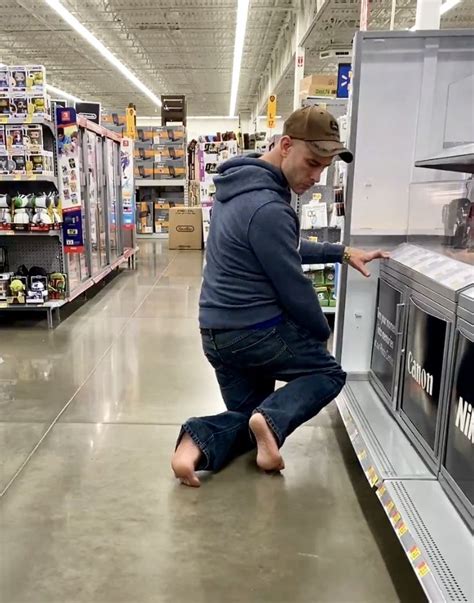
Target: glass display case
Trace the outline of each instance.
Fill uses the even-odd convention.
[[[356,35],[351,96],[349,100],[349,145],[356,159],[347,168],[344,244],[354,247],[383,248],[391,252],[391,258],[371,267],[372,278],[367,279],[345,266],[341,272],[335,339],[336,356],[348,374],[347,385],[338,403],[351,430],[354,447],[360,444],[359,458],[370,457],[370,473],[383,477],[384,489],[406,511],[403,517],[421,544],[435,584],[421,580],[430,599],[473,600],[471,571],[463,559],[469,557],[474,520],[472,482],[474,470],[471,378],[466,388],[466,364],[472,365],[473,313],[467,309],[473,300],[466,292],[474,285],[474,224],[473,220],[474,124],[474,37],[471,31],[361,32]],[[418,517],[442,551],[444,567],[430,552],[414,517]],[[443,528],[436,520],[437,513],[443,513]]]

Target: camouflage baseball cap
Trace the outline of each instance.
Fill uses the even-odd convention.
[[[340,142],[340,134],[338,122],[330,113],[318,106],[309,106],[294,111],[287,119],[284,124],[283,130],[283,134],[292,138],[305,141],[310,144],[316,154],[322,157],[333,157],[338,156],[347,163],[353,162],[353,154]]]

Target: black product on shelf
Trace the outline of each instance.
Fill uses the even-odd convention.
[[[0,247],[0,273],[4,273],[9,272],[9,268],[8,251],[6,247]]]
[[[400,340],[399,327],[403,295],[394,283],[385,278],[380,278],[378,284],[377,301],[371,364],[371,377],[375,377],[376,383],[381,385],[382,400],[393,410],[395,410],[398,387],[398,360]]]

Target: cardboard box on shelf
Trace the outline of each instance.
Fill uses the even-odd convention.
[[[137,202],[137,232],[141,234],[149,234],[153,233],[153,202]]]
[[[154,223],[155,233],[169,233],[169,214],[170,208],[175,206],[175,202],[155,202],[154,207]]]
[[[161,164],[154,163],[154,179],[181,179],[186,177],[186,171],[185,167],[165,166]]]
[[[136,160],[134,163],[134,167],[135,177],[141,179],[153,179],[154,175],[153,164],[153,160]]]
[[[337,74],[333,75],[321,74],[314,74],[302,79],[300,83],[300,100],[309,96],[327,96],[336,97],[337,91]]]
[[[180,142],[184,144],[185,131],[183,127],[177,126],[172,127],[160,127],[155,129],[154,135],[153,139],[155,144],[165,144],[175,142]]]
[[[134,156],[136,160],[154,160],[154,152],[152,148],[140,147],[135,147],[134,152]]]
[[[187,250],[198,250],[202,249],[202,212],[201,208],[189,208],[174,207],[169,210],[169,248],[173,250],[176,249]]]
[[[151,144],[153,143],[154,133],[154,128],[152,127],[140,127],[142,128],[137,128],[137,138],[138,142],[147,142]]]

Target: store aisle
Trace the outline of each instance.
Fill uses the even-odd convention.
[[[223,408],[211,369],[202,356],[196,316],[203,256],[197,252],[169,252],[160,242],[141,242],[138,271],[124,273],[51,333],[39,328],[0,324],[0,491],[6,490],[0,502],[0,600],[10,603],[222,603],[277,603],[422,601],[420,590],[377,501],[360,470],[334,405],[287,440],[284,450],[287,467],[283,477],[263,475],[256,470],[252,454],[241,458],[225,471],[208,479],[198,491],[177,485],[168,465],[180,422],[190,415],[218,411]]]

